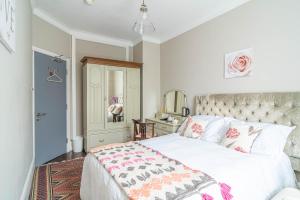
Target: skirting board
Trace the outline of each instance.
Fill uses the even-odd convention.
[[[22,193],[20,199],[21,200],[26,200],[30,197],[29,196],[30,193],[32,180],[35,166],[34,165],[34,158],[33,158],[29,168],[27,176],[25,182]]]

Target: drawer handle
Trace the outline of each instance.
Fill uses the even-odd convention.
[[[104,141],[104,139],[99,140],[100,143],[103,143]]]

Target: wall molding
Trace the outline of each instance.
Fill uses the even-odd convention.
[[[142,38],[142,42],[143,41],[156,44],[161,44],[162,42],[158,39],[151,37],[147,36],[143,36]]]
[[[70,28],[65,24],[60,22],[52,17],[44,11],[40,9],[36,8],[33,7],[33,14],[38,17],[52,25],[61,30],[67,33],[72,36],[76,36],[76,39],[80,39],[88,41],[101,43],[115,46],[124,47],[133,46],[133,44],[131,41],[115,38],[93,33],[76,30]]]
[[[125,48],[129,46],[129,47],[133,46],[133,43],[130,41],[119,39],[114,38],[101,35],[87,32],[74,30],[69,33],[77,38],[75,39],[79,39],[87,41],[100,43],[107,44],[115,46],[123,47]]]
[[[34,156],[33,156],[26,178],[23,188],[21,195],[20,200],[27,200],[29,197],[33,176],[35,166],[34,165],[34,160],[35,160]]]
[[[250,1],[251,0],[245,0],[239,4],[235,6],[230,5],[226,8],[221,9],[217,11],[212,14],[208,15],[185,26],[172,33],[166,35],[161,39],[160,44],[164,43],[177,37],[185,33],[194,29],[207,22],[224,14]]]
[[[151,37],[146,36],[142,36],[144,37],[141,37],[133,42],[133,46],[135,46],[141,42],[147,42],[157,44],[161,44],[161,41]]]
[[[164,36],[160,39],[146,35],[134,41],[126,40],[118,38],[115,38],[98,34],[76,30],[71,29],[71,28],[55,19],[48,14],[44,11],[36,7],[35,0],[31,0],[33,10],[33,14],[37,16],[67,33],[71,35],[75,35],[77,39],[81,39],[89,41],[102,43],[105,44],[123,47],[128,47],[126,46],[132,47],[139,43],[139,42],[144,41],[157,44],[161,44],[166,42],[179,36],[209,21],[246,3],[251,0],[245,0],[239,4],[234,6],[230,5],[226,8],[221,9],[211,14],[193,22],[185,26],[178,29],[178,30]]]
[[[79,39],[87,41],[101,43],[116,46],[127,48],[128,47],[132,47],[139,43],[139,42],[144,41],[152,43],[159,44],[161,43],[161,41],[149,36],[144,36],[133,42],[132,41],[116,38],[106,36],[98,34],[83,31],[71,29],[65,24],[60,22],[52,17],[44,11],[40,9],[36,8],[33,7],[33,13],[34,15],[38,17],[59,29],[64,32]],[[36,4],[32,3],[33,6]]]
[[[143,39],[142,37],[138,39],[133,42],[133,46],[135,46],[144,40]]]
[[[39,9],[35,8],[33,8],[33,14],[38,17],[42,19],[52,25],[64,32],[65,32],[71,35],[72,30],[68,28],[68,26],[51,17],[45,12]]]

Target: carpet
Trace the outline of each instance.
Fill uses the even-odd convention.
[[[33,179],[32,187],[32,191],[29,199],[34,200],[80,200],[80,187],[81,177],[83,162],[84,158],[79,158],[75,159],[61,162],[47,164],[36,168]]]

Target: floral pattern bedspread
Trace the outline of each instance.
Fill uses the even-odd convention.
[[[127,143],[108,145],[95,148],[90,151],[97,159],[100,163],[116,181],[126,194],[130,200],[178,200],[186,198],[196,194],[201,195],[202,200],[230,200],[234,197],[230,193],[231,187],[224,183],[219,183],[214,179],[208,175],[198,170],[194,170],[173,159],[171,159],[163,155],[159,152],[135,142],[129,142]]]

